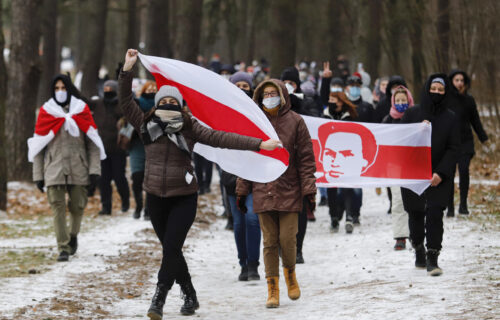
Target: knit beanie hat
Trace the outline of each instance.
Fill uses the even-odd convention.
[[[249,74],[249,73],[241,71],[238,71],[229,78],[231,79],[229,79],[231,83],[235,84],[238,82],[239,82],[243,81],[248,83],[251,88],[252,86],[252,75]]]
[[[440,77],[437,77],[433,79],[431,83],[439,83],[446,87],[444,79]]]
[[[118,88],[118,84],[117,81],[113,80],[107,80],[106,82],[105,80],[103,87],[109,87],[111,88],[113,92],[117,92]]]
[[[342,78],[336,77],[335,77],[333,78],[332,79],[330,83],[331,86],[335,85],[343,87],[345,86],[344,80],[343,82]]]
[[[177,88],[172,86],[167,85],[163,85],[158,91],[155,95],[155,107],[157,107],[161,99],[165,98],[166,97],[172,97],[177,100],[177,101],[182,108],[183,106],[183,98],[181,94]]]
[[[297,87],[300,87],[301,82],[299,77],[299,73],[297,69],[294,67],[286,67],[281,75],[281,80],[283,81],[288,80],[296,83]]]

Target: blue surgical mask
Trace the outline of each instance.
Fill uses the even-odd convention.
[[[349,88],[349,96],[352,101],[358,100],[360,98],[361,92],[360,87],[353,86]]]
[[[407,103],[403,104],[395,104],[395,107],[398,112],[403,113],[408,109],[409,105],[410,104]]]
[[[330,90],[332,92],[341,92],[344,90],[340,87],[331,87]]]

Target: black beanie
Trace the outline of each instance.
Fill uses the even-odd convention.
[[[287,80],[295,82],[297,86],[297,88],[300,88],[301,80],[300,82],[299,74],[298,70],[294,67],[286,67],[281,75],[281,80],[283,81]]]

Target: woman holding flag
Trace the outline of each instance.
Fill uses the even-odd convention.
[[[194,144],[198,142],[214,147],[254,151],[265,150],[273,150],[279,146],[280,142],[276,140],[263,141],[259,139],[226,132],[212,130],[201,125],[189,114],[182,95],[175,86],[163,85],[155,95],[155,105],[146,115],[134,101],[131,88],[133,76],[131,71],[137,60],[138,50],[130,49],[126,52],[125,63],[119,77],[119,100],[125,116],[138,132],[145,145],[146,161],[144,183],[144,189],[147,193],[147,205],[154,229],[163,247],[163,258],[159,272],[156,290],[147,315],[152,319],[161,319],[166,296],[175,281],[179,284],[184,294],[184,304],[180,312],[185,315],[193,314],[199,305],[182,250],[184,241],[196,215],[198,186],[193,174],[191,159]]]

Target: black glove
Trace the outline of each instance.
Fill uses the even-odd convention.
[[[88,187],[88,196],[91,197],[94,195],[99,179],[99,175],[92,174],[89,176],[90,182],[90,183]]]
[[[306,196],[309,206],[309,208],[311,212],[314,212],[316,208],[316,199],[315,194],[311,194]]]
[[[246,200],[247,196],[237,196],[237,208],[244,214],[246,214],[248,210],[246,206]]]
[[[35,183],[38,189],[43,193],[44,193],[44,180],[39,180],[41,181],[35,181]]]

